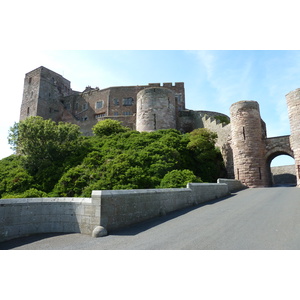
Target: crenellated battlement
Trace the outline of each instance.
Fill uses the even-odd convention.
[[[160,86],[168,88],[173,87],[178,87],[183,88],[184,86],[184,82],[175,82],[173,86],[173,83],[172,82],[170,83],[162,83],[162,86],[161,83],[149,83],[148,86],[153,87],[157,87],[157,86],[159,87]]]

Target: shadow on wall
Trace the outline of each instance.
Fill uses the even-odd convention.
[[[145,231],[146,231],[158,225],[169,221],[183,215],[193,211],[207,205],[211,205],[230,198],[235,196],[235,194],[231,194],[231,195],[217,199],[209,201],[190,207],[184,208],[180,210],[170,212],[165,215],[166,216],[155,217],[148,220],[130,225],[127,227],[120,229],[112,230],[109,235],[122,236],[133,236]]]
[[[273,185],[274,187],[279,186],[296,186],[296,176],[294,174],[284,173],[285,174],[281,174],[273,175]]]

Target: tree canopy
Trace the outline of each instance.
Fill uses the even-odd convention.
[[[174,129],[160,130],[153,132],[138,132],[122,126],[120,122],[112,120],[101,121],[93,128],[94,136],[88,137],[82,137],[78,126],[67,123],[57,123],[37,117],[31,117],[11,127],[9,139],[17,154],[11,156],[0,161],[0,197],[23,197],[27,195],[46,196],[90,197],[92,190],[184,187],[189,182],[215,182],[225,170],[220,152],[215,146],[216,134],[204,129],[199,129],[187,134],[183,134]]]

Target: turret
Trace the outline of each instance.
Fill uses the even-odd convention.
[[[254,101],[240,101],[232,105],[230,109],[231,117],[232,150],[233,151],[234,169],[235,179],[239,180],[248,187],[263,187],[269,185],[269,179],[265,159],[265,142],[266,136],[265,125],[261,119],[258,102]]]
[[[161,129],[167,129],[172,128],[176,129],[176,122],[177,112],[176,105],[175,96],[174,92],[166,88],[160,87],[153,87],[149,88],[145,88],[137,94],[137,102],[136,125],[136,131],[153,131]]]
[[[286,95],[286,99],[288,108],[288,111],[290,126],[291,133],[290,138],[290,143],[292,150],[294,154],[295,164],[296,170],[297,186],[300,186],[300,89],[295,89],[297,90],[292,91]]]

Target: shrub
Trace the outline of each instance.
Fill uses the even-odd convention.
[[[36,189],[34,188],[32,188],[22,193],[16,194],[11,194],[7,193],[2,195],[3,200],[4,199],[17,198],[39,198],[48,197],[47,193],[44,192]]]
[[[163,188],[179,188],[186,187],[187,184],[192,182],[197,183],[195,182],[201,183],[202,181],[199,177],[195,176],[193,172],[185,169],[186,170],[174,170],[170,172],[167,173],[161,181],[160,187]]]

